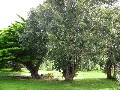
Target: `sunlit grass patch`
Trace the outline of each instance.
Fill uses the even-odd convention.
[[[76,77],[73,79],[79,79],[92,78],[106,78],[106,74],[101,71],[90,71],[88,72],[78,72]]]

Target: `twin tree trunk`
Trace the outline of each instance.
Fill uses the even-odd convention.
[[[73,79],[75,75],[75,66],[76,65],[72,64],[71,65],[67,67],[67,68],[62,71],[64,72],[62,72],[64,77],[66,81],[70,81],[73,80]]]
[[[111,60],[109,60],[106,62],[106,74],[107,74],[107,79],[115,79],[115,76],[116,76],[116,70],[115,69],[117,69],[115,68],[115,64],[112,63]],[[114,71],[112,72],[112,71]],[[113,74],[112,73],[113,73]]]

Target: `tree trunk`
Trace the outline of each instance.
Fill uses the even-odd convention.
[[[116,76],[116,66],[114,62],[113,68],[114,72],[113,70],[113,77],[115,80]]]
[[[75,75],[75,71],[74,67],[75,69],[74,65],[69,66],[66,70],[65,68],[63,71],[63,75],[66,81],[70,81],[73,80],[73,79]]]
[[[32,78],[37,79],[41,78],[40,77],[40,75],[38,73],[38,69],[34,68],[31,68],[30,72],[32,77]]]
[[[68,70],[63,70],[63,75],[66,81],[70,81],[73,80],[74,77],[72,73]]]
[[[106,63],[106,69],[107,79],[112,79],[112,75],[111,71],[112,67],[112,64],[110,60],[109,59]]]
[[[35,66],[32,62],[25,62],[26,68],[30,71],[32,78],[36,79],[40,79],[40,75],[38,73],[39,68],[40,64],[39,60],[38,62]]]

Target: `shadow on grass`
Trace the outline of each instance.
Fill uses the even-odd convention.
[[[24,71],[19,71],[15,72],[17,71],[13,71],[10,69],[1,69],[0,72],[0,76],[8,76],[20,74]]]
[[[0,70],[0,76],[4,76],[5,77],[0,77],[0,90],[120,90],[120,84],[117,83],[119,82],[112,80],[108,80],[104,78],[93,78],[77,79],[75,80],[70,82],[62,81],[58,80],[58,81],[53,80],[53,81],[37,80],[25,78],[26,79],[16,78],[11,78],[15,75],[22,74],[20,73],[24,71],[17,72],[13,72],[9,69],[2,69],[4,70]]]

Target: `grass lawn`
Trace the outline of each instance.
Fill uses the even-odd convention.
[[[103,79],[86,79],[76,80],[72,82],[58,81],[49,81],[33,80],[18,80],[14,79],[16,80],[10,79],[0,79],[0,90],[120,90],[120,86],[117,82],[109,80]]]
[[[120,84],[118,84],[118,82],[110,80],[105,79],[106,75],[104,73],[100,72],[97,72],[94,71],[90,72],[79,72],[78,76],[76,77],[74,81],[70,82],[66,82],[62,80],[56,81],[51,81],[35,80],[31,80],[33,79],[27,80],[18,79],[6,78],[2,78],[1,76],[0,81],[0,90],[120,90]],[[56,76],[60,76],[61,75],[57,73],[59,72],[54,72]],[[3,71],[1,71],[0,74],[3,75]],[[27,71],[24,73],[28,73]],[[21,74],[19,73],[21,72],[17,73],[17,74]],[[10,71],[9,73],[11,74]]]

